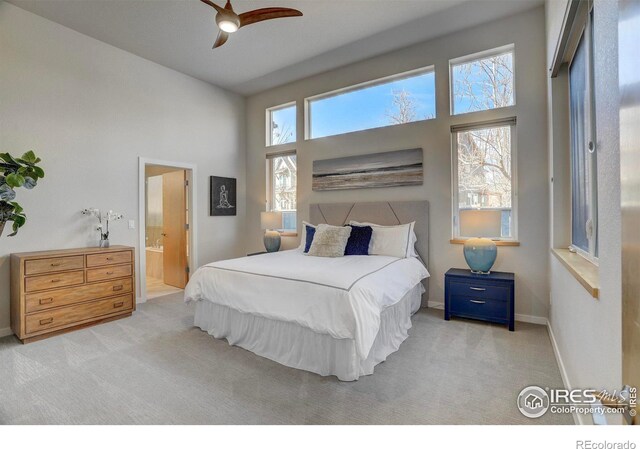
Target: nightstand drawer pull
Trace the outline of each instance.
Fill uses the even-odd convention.
[[[485,304],[485,301],[475,300],[471,300],[469,301],[475,304]]]
[[[39,299],[39,304],[41,305],[48,304],[52,303],[54,298],[53,297],[49,297],[47,298],[43,298]]]
[[[123,289],[123,285],[115,285],[117,286],[113,286],[113,291],[119,291]]]
[[[115,308],[119,308],[123,306],[125,302],[121,301],[119,302],[114,303],[113,307]]]
[[[472,290],[477,291],[486,291],[486,288],[470,287],[468,287]]]
[[[53,322],[53,318],[49,318],[45,319],[42,319],[39,321],[40,325],[52,324],[51,323]]]

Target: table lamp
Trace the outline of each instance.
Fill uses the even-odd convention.
[[[501,210],[460,210],[460,235],[466,237],[471,237],[465,240],[463,252],[465,259],[473,274],[489,274],[497,256],[497,248],[496,244],[493,240],[481,236],[490,236],[497,237],[501,235]]]
[[[261,212],[261,228],[265,230],[264,241],[265,249],[269,252],[276,252],[280,249],[281,241],[280,233],[276,230],[282,228],[282,212]]]

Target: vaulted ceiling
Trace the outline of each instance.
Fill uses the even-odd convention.
[[[247,27],[232,35],[225,45],[214,50],[210,49],[217,34],[214,9],[197,0],[7,0],[17,6],[84,34],[157,63],[230,90],[247,95],[340,66],[498,18],[514,14],[541,4],[541,0],[239,0],[231,2],[237,12],[270,6],[292,7],[303,11],[304,17],[272,20]],[[222,6],[225,0],[217,0]]]

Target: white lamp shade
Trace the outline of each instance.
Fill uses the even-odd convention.
[[[502,210],[461,210],[459,214],[460,224],[460,237],[475,237],[498,238],[501,236],[501,222]]]
[[[267,229],[282,229],[282,212],[261,212],[261,228],[266,230]]]

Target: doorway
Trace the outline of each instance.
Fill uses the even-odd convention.
[[[184,164],[140,159],[140,174],[142,182],[140,188],[140,270],[141,302],[167,295],[182,292],[186,285],[194,261],[195,233],[193,207],[194,199],[193,184],[195,168]]]

